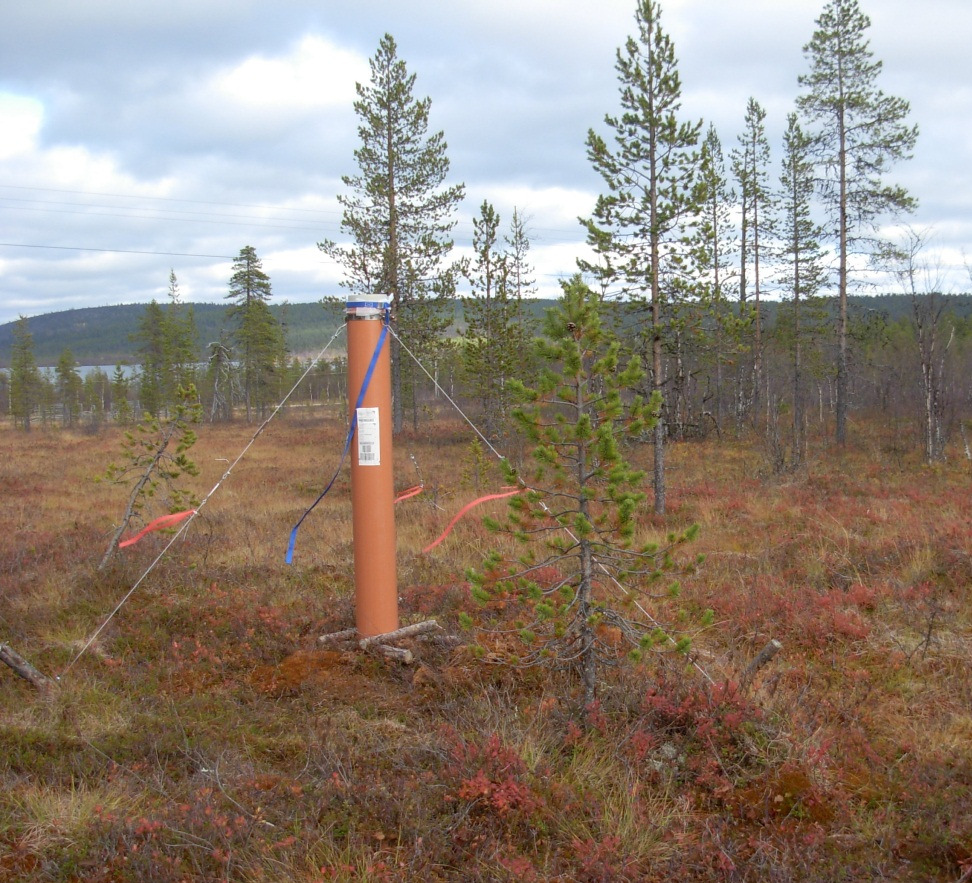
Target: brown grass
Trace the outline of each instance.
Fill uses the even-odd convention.
[[[649,612],[677,632],[711,607],[716,622],[694,635],[694,660],[716,680],[716,689],[664,646],[642,663],[608,671],[597,707],[579,714],[571,678],[497,666],[469,651],[415,644],[417,663],[407,668],[370,654],[318,650],[316,636],[353,624],[350,518],[346,475],[302,527],[293,568],[282,563],[290,528],[335,468],[344,430],[336,413],[311,419],[295,413],[272,423],[180,541],[75,665],[76,653],[167,541],[159,533],[124,551],[110,574],[94,573],[126,491],[92,481],[118,450],[118,431],[93,436],[0,430],[0,637],[61,684],[46,700],[6,669],[0,670],[0,881],[242,880],[957,880],[972,859],[972,718],[972,544],[972,480],[961,462],[932,470],[899,455],[893,466],[880,462],[881,440],[868,436],[843,454],[823,447],[799,474],[771,476],[757,446],[745,440],[673,445],[669,516],[663,524],[645,513],[645,536],[702,523],[691,553],[706,553],[706,562],[677,598],[650,602]],[[428,490],[397,508],[402,620],[434,617],[456,635],[460,613],[477,614],[461,575],[497,543],[474,514],[432,555],[420,553],[464,503],[477,495],[470,433],[456,422],[438,422],[396,441],[398,487],[416,484],[416,461]],[[202,470],[194,490],[206,495],[252,435],[254,425],[204,426],[192,455]],[[771,636],[785,647],[744,696],[734,689],[743,669]],[[484,493],[503,483],[496,469],[485,478]]]

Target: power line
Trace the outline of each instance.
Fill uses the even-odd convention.
[[[192,257],[234,260],[236,256],[217,255],[213,254],[181,253],[158,251],[136,250],[98,248],[17,243],[0,243],[0,247],[11,247],[78,251],[108,253],[137,254],[142,255]]]
[[[324,209],[286,208],[279,206],[273,206],[204,200],[193,200],[176,198],[141,195],[122,194],[91,191],[26,186],[18,185],[0,184],[0,188],[53,193],[62,193],[89,196],[97,196],[126,199],[206,205],[214,205],[226,207],[280,210],[318,214],[337,215],[339,211]]]
[[[319,232],[319,228],[291,225],[279,223],[266,223],[255,219],[231,220],[217,216],[201,217],[187,217],[191,215],[201,215],[202,213],[187,212],[164,214],[149,214],[118,211],[89,211],[60,208],[42,208],[31,206],[9,206],[8,210],[43,212],[68,215],[83,215],[87,217],[112,217],[150,221],[158,221],[188,223],[204,223],[250,227],[261,227],[269,229],[296,230],[311,232]],[[123,207],[99,206],[95,205],[87,208],[125,208]],[[270,218],[269,221],[287,220]],[[242,216],[227,216],[239,218]]]
[[[322,209],[312,209],[275,205],[241,203],[207,200],[195,200],[178,198],[125,194],[46,187],[33,187],[22,185],[0,184],[0,189],[8,189],[31,192],[55,193],[132,200],[142,200],[149,204],[153,202],[179,203],[190,205],[207,205],[234,208],[245,208],[335,217],[342,214],[340,210]],[[542,242],[550,244],[569,244],[574,242],[573,228],[559,227],[537,227],[528,225],[528,230],[535,244]],[[543,233],[563,234],[548,240],[544,240]],[[96,208],[124,208],[124,206],[89,206]],[[281,227],[281,229],[313,229],[301,227]],[[282,218],[272,218],[268,220],[286,221],[292,219]],[[472,229],[464,223],[460,226],[464,231]],[[159,217],[158,220],[171,220],[171,218]],[[77,203],[64,203],[68,205],[86,205]],[[14,197],[0,197],[13,201]],[[469,233],[469,241],[471,245],[471,233]]]

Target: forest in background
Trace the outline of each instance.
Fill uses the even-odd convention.
[[[118,305],[80,308],[32,316],[29,320],[37,363],[40,368],[55,367],[64,348],[69,346],[78,364],[87,366],[136,365],[138,361],[136,334],[145,304]],[[271,311],[285,329],[288,350],[303,357],[318,353],[343,318],[341,307],[311,303],[270,304]],[[894,323],[910,318],[912,308],[910,298],[901,294],[851,296],[852,313],[862,316],[876,313],[885,321]],[[225,305],[210,303],[186,303],[194,311],[199,341],[217,340],[228,328]],[[958,319],[966,320],[972,312],[972,294],[942,295],[948,312]],[[0,324],[0,369],[9,369],[15,322]],[[553,303],[550,299],[534,298],[524,302],[524,310],[536,323]],[[780,304],[776,300],[762,303],[767,323],[773,326]],[[454,305],[453,333],[463,325],[463,303],[458,299]]]

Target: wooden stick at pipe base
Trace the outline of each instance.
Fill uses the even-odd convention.
[[[351,449],[351,471],[356,627],[360,637],[371,637],[397,630],[399,626],[394,509],[390,350],[390,336],[387,332],[357,415],[357,426]],[[387,299],[372,298],[349,298],[347,304],[348,390],[350,409],[354,409],[387,318]]]

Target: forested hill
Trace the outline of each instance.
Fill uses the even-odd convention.
[[[137,362],[135,334],[145,309],[144,303],[68,310],[31,317],[29,321],[37,363],[42,367],[54,366],[65,348],[69,348],[79,365],[113,365],[120,362],[130,364]],[[271,304],[271,311],[285,327],[289,352],[305,357],[320,350],[343,319],[343,312],[339,306],[326,308],[316,303]],[[862,315],[878,313],[894,322],[911,316],[911,299],[905,295],[855,296],[849,299],[852,314]],[[183,305],[194,310],[200,350],[229,330],[226,304],[197,303]],[[0,325],[0,368],[9,366],[14,322]],[[966,319],[972,313],[972,296],[947,296],[948,310]],[[539,299],[527,301],[530,312],[539,319],[553,301]],[[765,304],[766,319],[772,324],[778,304],[771,301]],[[461,304],[456,302],[456,327],[461,324]]]
[[[77,363],[83,365],[97,365],[132,364],[137,362],[135,335],[145,310],[145,303],[66,310],[29,318],[29,328],[33,338],[35,357],[39,366],[54,366],[65,347],[69,348]],[[343,318],[338,308],[325,309],[320,303],[270,304],[270,309],[286,330],[288,350],[296,354],[316,353],[321,349]],[[183,309],[193,308],[200,350],[204,351],[209,342],[219,340],[221,333],[229,332],[226,304],[196,303],[183,305]],[[14,323],[0,324],[0,367],[9,366]]]

